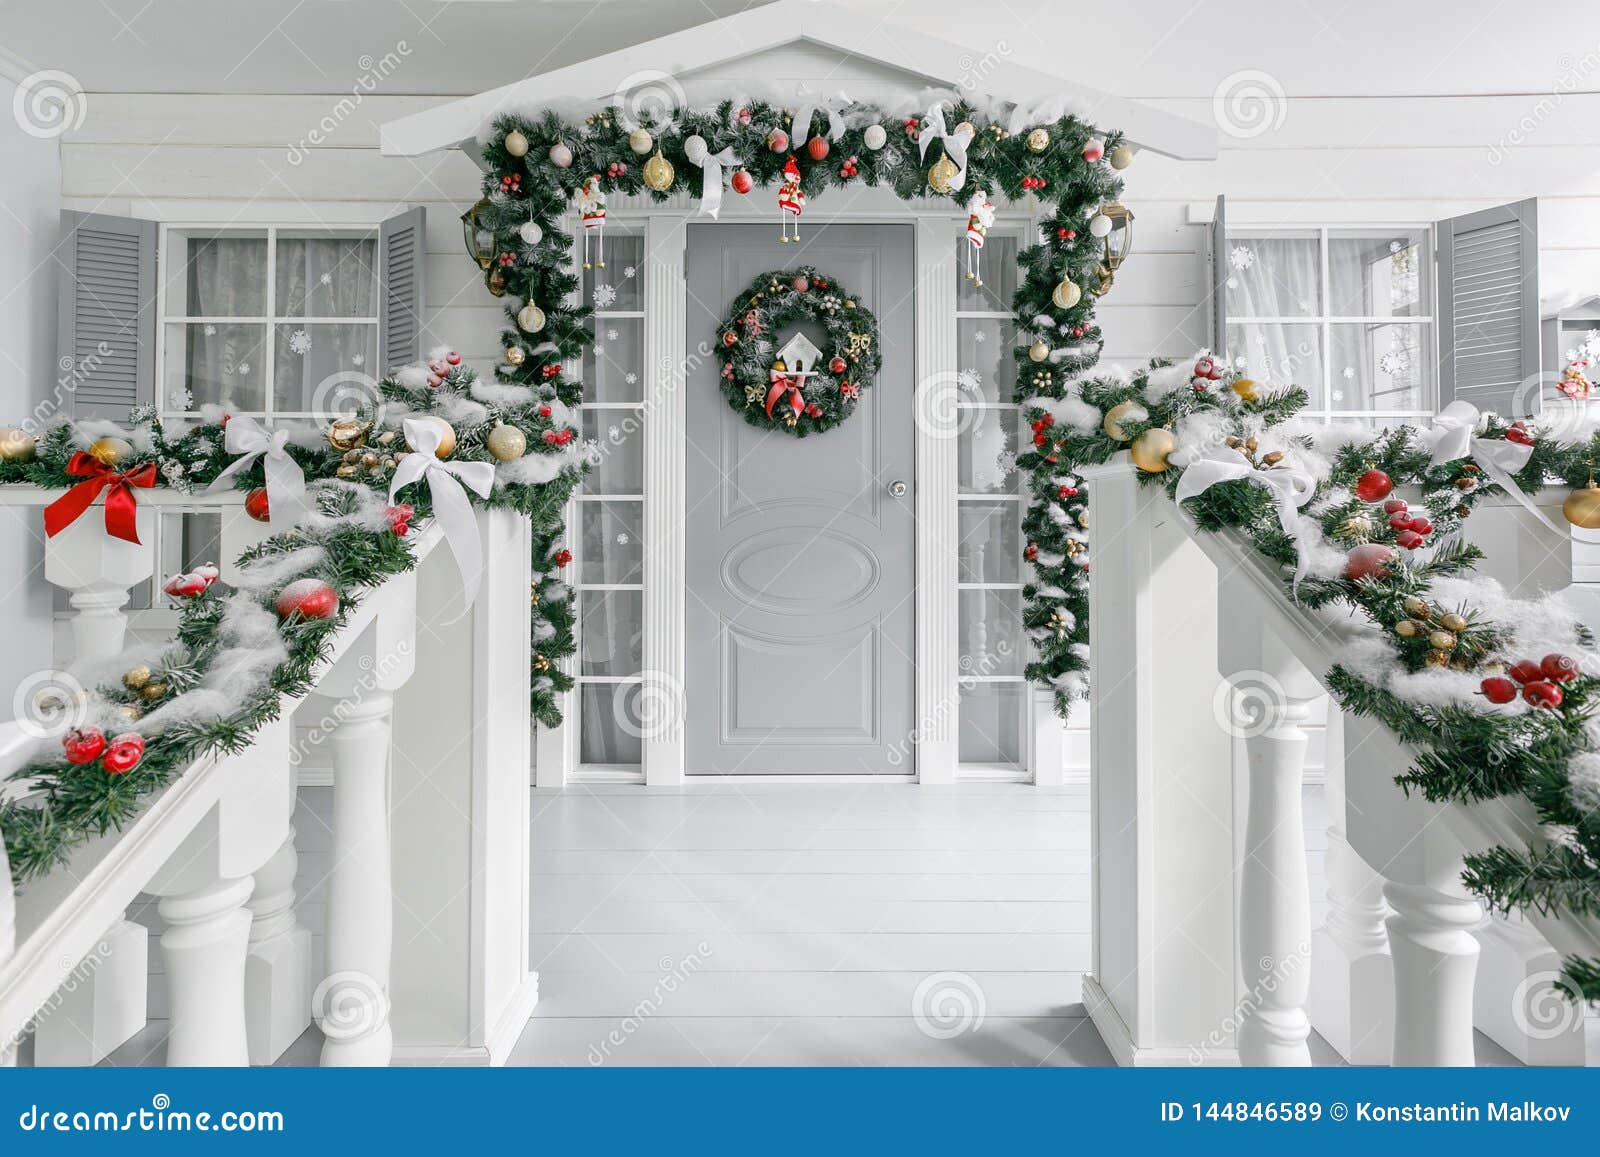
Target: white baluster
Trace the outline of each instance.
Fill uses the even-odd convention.
[[[392,1051],[392,1033],[389,1021],[389,985],[393,919],[389,811],[389,785],[392,697],[384,692],[368,691],[357,701],[340,703],[330,741],[333,765],[334,809],[331,870],[327,888],[326,976],[317,989],[312,1012],[326,1037],[321,1058],[322,1065],[388,1065]]]
[[[1346,836],[1346,817],[1343,713],[1329,703],[1326,749],[1327,846],[1324,859],[1328,910],[1324,924],[1313,933],[1313,966],[1307,1010],[1314,1029],[1348,1062],[1360,1065],[1389,1064],[1393,1045],[1393,975],[1385,919],[1390,912],[1382,894],[1382,880],[1357,854]]]
[[[0,839],[0,964],[4,964],[12,955],[15,950],[16,933],[15,924],[15,902],[13,885],[3,839]],[[15,1042],[7,1035],[0,1035],[0,1068],[15,1065]]]
[[[1473,989],[1480,946],[1472,933],[1484,916],[1478,903],[1463,893],[1443,891],[1428,885],[1387,881],[1383,893],[1395,912],[1387,920],[1394,971],[1396,1009],[1393,1060],[1394,1065],[1471,1066],[1475,1064],[1473,1033]]]
[[[94,1066],[146,1026],[149,980],[148,929],[124,918],[112,924],[93,950],[82,959],[36,1021],[34,1040],[34,1064],[39,1067]]]
[[[247,1035],[243,996],[245,965],[251,919],[243,907],[252,892],[252,880],[221,878],[195,891],[163,897],[157,909],[169,926],[160,938],[169,989],[170,1015],[167,1060],[168,1066],[243,1066],[248,1064]]]
[[[154,571],[153,537],[156,513],[143,501],[135,513],[138,545],[110,536],[105,532],[103,504],[97,502],[67,527],[45,541],[45,578],[52,584],[71,591],[69,601],[76,612],[71,622],[76,660],[114,656],[123,649],[128,621],[122,609],[127,604],[130,588],[149,580]]]
[[[248,906],[252,915],[246,971],[246,1007],[250,1062],[255,1065],[270,1065],[308,1028],[313,987],[310,931],[299,924],[294,911],[295,893],[294,884],[298,861],[292,827],[286,841],[254,876],[254,890]]]
[[[1524,1065],[1583,1066],[1587,1062],[1583,1005],[1573,1003],[1555,987],[1561,968],[1561,956],[1521,914],[1493,914],[1477,933],[1481,954],[1475,993],[1475,1025]]]

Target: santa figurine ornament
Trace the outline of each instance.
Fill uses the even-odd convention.
[[[604,268],[603,251],[603,232],[606,216],[606,198],[600,186],[600,177],[596,174],[585,180],[578,193],[578,204],[583,230],[583,269]],[[594,239],[595,260],[592,265],[590,259],[590,237]]]
[[[995,217],[994,207],[986,190],[980,188],[974,192],[967,205],[969,216],[966,228],[966,237],[968,242],[966,279],[973,282],[976,287],[982,287],[980,252],[985,242],[987,229],[993,224]]]
[[[789,155],[783,171],[783,179],[778,191],[778,203],[780,211],[781,241],[787,244],[791,239],[788,225],[793,221],[793,241],[798,243],[798,219],[806,205],[806,196],[801,187],[801,174],[794,157]]]

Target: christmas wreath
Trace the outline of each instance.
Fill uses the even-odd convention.
[[[753,425],[785,430],[797,436],[828,430],[846,419],[877,374],[881,363],[876,317],[833,279],[808,266],[792,270],[777,270],[759,275],[735,301],[720,326],[717,347],[722,362],[721,383],[729,402]],[[823,328],[829,348],[821,351],[799,331],[781,347],[778,339],[786,328],[807,319]]]

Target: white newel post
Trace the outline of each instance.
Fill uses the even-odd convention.
[[[294,882],[298,863],[293,827],[280,847],[254,875],[254,889],[248,905],[252,917],[246,971],[246,1007],[250,1063],[254,1065],[270,1065],[308,1028],[313,987],[310,931],[299,924],[294,911],[295,895]]]
[[[112,537],[105,530],[103,500],[95,503],[67,527],[45,541],[45,578],[52,584],[67,590],[74,613],[71,623],[75,660],[116,656],[124,647],[128,619],[123,610],[132,587],[150,579],[154,569],[153,540],[156,514],[143,492],[135,515],[139,544]]]
[[[1248,578],[1235,574],[1221,577],[1222,622],[1219,629],[1219,665],[1232,683],[1219,719],[1243,750],[1247,808],[1240,862],[1239,957],[1243,985],[1238,1036],[1239,1060],[1244,1065],[1309,1066],[1309,1022],[1305,1010],[1310,978],[1310,908],[1302,800],[1304,767],[1308,740],[1304,729],[1313,702],[1323,696],[1320,686],[1274,634],[1264,629]]]
[[[1095,596],[1091,601],[1091,795],[1093,966],[1083,983],[1085,1004],[1114,1057],[1122,1064],[1226,1064],[1238,1060],[1233,1028],[1238,1013],[1235,914],[1234,791],[1229,738],[1214,714],[1218,691],[1218,571],[1183,526],[1165,493],[1140,485],[1124,454],[1110,463],[1084,472],[1089,487],[1092,526],[1119,528],[1093,549]]]
[[[1381,878],[1357,855],[1346,834],[1346,817],[1343,713],[1330,701],[1326,734],[1326,792],[1328,817],[1324,871],[1327,887],[1327,916],[1313,935],[1312,983],[1307,1006],[1311,1022],[1319,1034],[1350,1064],[1387,1065],[1393,1050],[1394,987],[1386,921],[1390,911],[1383,897]]]

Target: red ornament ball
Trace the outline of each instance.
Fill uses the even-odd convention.
[[[114,775],[124,774],[132,770],[141,762],[144,751],[144,739],[136,733],[126,733],[116,736],[111,740],[102,760],[102,766],[107,773]]]
[[[823,412],[822,408],[817,403],[811,403],[806,406],[805,412],[808,416],[813,418],[817,418],[821,416]]]
[[[786,151],[789,147],[789,137],[782,129],[775,129],[767,136],[767,145],[772,152],[779,153]]]
[[[244,504],[244,510],[249,517],[256,521],[265,523],[270,521],[270,515],[267,491],[263,488],[256,488],[247,494]]]
[[[1576,659],[1564,654],[1552,653],[1544,657],[1540,664],[1540,670],[1546,680],[1559,683],[1569,682],[1577,678],[1580,673],[1580,667]]]
[[[843,358],[836,356],[829,361],[829,371],[835,374],[841,374],[845,372],[846,368],[846,364]]]
[[[814,136],[807,141],[806,150],[812,160],[820,161],[826,158],[829,152],[829,144],[826,138],[821,136]]]
[[[1518,686],[1509,678],[1497,675],[1486,678],[1481,682],[1480,688],[1481,692],[1491,703],[1504,704],[1512,702],[1518,696]]]
[[[280,594],[276,602],[276,610],[279,616],[285,618],[296,615],[303,619],[329,619],[338,613],[340,602],[337,593],[331,585],[321,579],[305,578],[288,584]]]
[[[810,287],[810,283],[807,277],[803,275],[798,275],[792,279],[792,287],[796,293],[804,293],[809,291]]]
[[[1531,660],[1523,660],[1513,665],[1508,672],[1509,676],[1517,682],[1523,684],[1540,681],[1543,677],[1541,665]]]
[[[87,727],[71,730],[62,739],[63,751],[68,762],[75,765],[82,765],[90,763],[99,758],[106,748],[106,741],[104,735],[98,728]]]
[[[748,171],[739,168],[732,175],[730,185],[736,193],[747,194],[753,186],[753,179]]]
[[[451,350],[446,355],[445,361],[451,366],[456,366],[460,364],[462,359],[458,352]]]
[[[1344,577],[1352,581],[1369,578],[1386,578],[1390,573],[1387,565],[1394,555],[1393,549],[1385,545],[1373,543],[1360,545],[1352,549],[1347,555]]]
[[[1361,500],[1368,502],[1375,502],[1386,497],[1393,489],[1393,481],[1386,473],[1377,469],[1369,469],[1360,476],[1356,484],[1356,493]]]
[[[1526,684],[1521,691],[1525,701],[1536,708],[1553,709],[1560,706],[1564,697],[1560,687],[1554,683],[1540,680]]]

